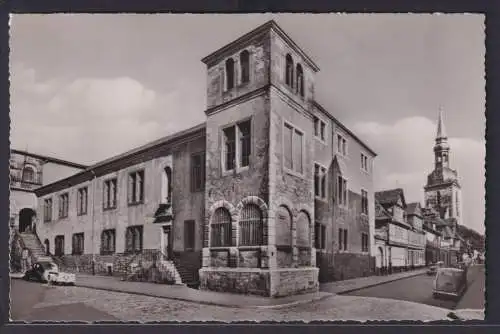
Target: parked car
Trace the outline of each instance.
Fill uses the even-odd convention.
[[[438,262],[430,266],[427,271],[427,275],[432,276],[432,275],[436,275],[438,268],[439,268],[443,266],[443,262],[441,261]]]
[[[58,267],[55,263],[48,261],[34,263],[30,269],[25,272],[23,279],[30,281],[34,280],[39,282],[52,284],[59,285],[74,285],[76,279],[74,274],[59,271]]]
[[[433,286],[433,298],[444,298],[449,297],[453,298],[458,299],[462,296],[466,289],[467,285],[467,271],[463,269],[455,268],[439,268],[436,275]]]

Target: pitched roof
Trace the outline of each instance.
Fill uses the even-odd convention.
[[[407,215],[415,215],[422,216],[422,212],[420,203],[418,202],[414,202],[407,204],[407,206],[406,211]]]
[[[395,205],[400,198],[401,198],[403,203],[403,207],[406,206],[403,189],[399,188],[394,189],[381,191],[375,193],[375,198],[380,204],[384,206],[387,205]]]
[[[80,169],[85,169],[89,166],[81,164],[49,156],[33,153],[27,151],[15,149],[11,149],[11,153],[28,156],[48,162],[67,166]]]
[[[380,220],[393,218],[377,200],[375,200],[375,217],[376,221],[378,219]]]

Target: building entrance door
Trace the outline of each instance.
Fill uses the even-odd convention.
[[[172,246],[171,229],[171,225],[165,225],[167,226],[163,226],[162,241],[162,253],[170,260],[172,257]]]

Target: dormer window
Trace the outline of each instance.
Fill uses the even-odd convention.
[[[289,54],[287,54],[286,57],[286,81],[285,81],[288,86],[292,88],[293,88],[293,79],[294,75],[293,74],[294,70],[294,66],[292,56]]]
[[[297,64],[296,71],[296,88],[298,95],[299,93],[301,97],[304,97],[304,83],[303,70],[301,65],[299,64]]]
[[[34,182],[35,180],[35,172],[33,167],[29,166],[25,166],[22,171],[22,181],[27,182]]]
[[[227,59],[225,64],[226,80],[226,90],[229,90],[233,88],[234,86],[234,61],[232,58],[228,58],[230,59]]]
[[[247,50],[243,50],[240,54],[240,64],[241,82],[242,84],[247,83],[248,83],[250,78],[249,57],[249,53]]]

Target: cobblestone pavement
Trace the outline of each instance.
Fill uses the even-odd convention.
[[[345,320],[421,320],[425,321],[446,319],[447,310],[409,302],[352,296],[335,296],[318,302],[277,309],[245,309],[202,305],[194,303],[122,293],[96,290],[78,287],[52,287],[46,291],[43,302],[36,304],[33,308],[46,308],[60,305],[81,303],[88,307],[94,308],[122,321],[139,321],[143,322],[158,321],[217,321],[221,322],[244,321],[322,321]],[[95,321],[102,320],[96,317]]]

